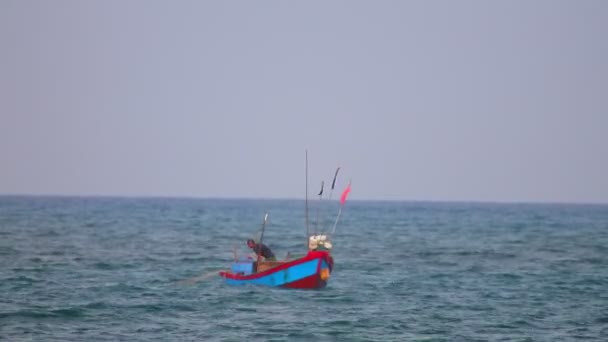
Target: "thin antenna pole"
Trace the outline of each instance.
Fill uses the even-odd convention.
[[[305,215],[306,233],[307,231],[306,238],[306,245],[308,249],[308,239],[310,235],[309,229],[308,208],[308,158],[307,149],[306,151],[306,155],[305,176],[306,189],[305,196]]]

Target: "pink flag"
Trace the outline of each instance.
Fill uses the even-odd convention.
[[[341,196],[340,202],[341,200],[341,205],[344,205],[346,201],[346,199],[351,189],[351,185],[349,181],[347,188],[346,186],[346,188],[343,192]]]

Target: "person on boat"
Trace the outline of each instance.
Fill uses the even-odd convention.
[[[247,246],[252,249],[255,253],[256,255],[260,255],[261,256],[266,260],[272,261],[276,260],[276,258],[272,251],[271,251],[269,247],[268,247],[262,243],[257,243],[252,239],[248,239],[247,242]]]

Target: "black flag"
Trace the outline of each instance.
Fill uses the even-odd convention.
[[[337,176],[340,169],[340,167],[338,167],[335,173],[333,180],[331,189],[333,190],[334,189]]]

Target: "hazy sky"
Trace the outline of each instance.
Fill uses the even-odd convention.
[[[312,197],[322,180],[330,182],[336,166],[341,165],[340,190],[351,177],[353,199],[608,202],[608,1],[132,1],[0,1],[0,193],[228,197],[304,197],[304,151],[309,150],[309,184]]]

